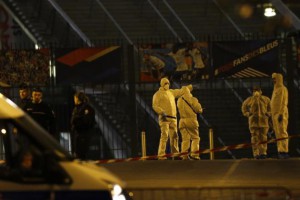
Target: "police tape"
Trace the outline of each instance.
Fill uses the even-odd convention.
[[[278,139],[274,138],[270,139],[271,140],[264,141],[257,143],[246,143],[234,145],[225,146],[223,147],[219,147],[211,149],[205,149],[193,152],[192,153],[207,154],[213,152],[219,152],[231,150],[236,150],[240,149],[249,148],[256,145],[272,143],[288,139],[298,137],[300,137],[300,134],[296,135],[291,135],[287,137],[279,138]],[[172,153],[161,155],[160,156],[156,155],[140,157],[128,158],[122,159],[118,159],[100,160],[95,163],[97,164],[109,163],[124,162],[134,161],[145,160],[152,160],[172,157],[172,158],[186,155],[190,154],[192,152],[185,152],[181,153]]]

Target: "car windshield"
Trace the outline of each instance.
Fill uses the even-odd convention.
[[[32,134],[28,134],[27,128],[30,128],[30,122],[26,128],[22,127],[22,122],[26,119],[20,119],[18,124],[15,120],[5,119],[0,119],[0,180],[4,179],[12,181],[41,182],[45,182],[51,179],[46,175],[50,173],[49,166],[50,162],[52,166],[58,162],[53,162],[53,160],[62,160],[62,158],[67,161],[67,154],[63,154],[65,153],[59,149],[54,148],[57,143],[53,140],[55,145],[51,145],[51,137],[49,141],[50,145],[46,145]],[[61,170],[57,170],[58,166],[52,173],[56,175],[61,181],[65,176]],[[39,132],[47,139],[48,137],[43,132]]]
[[[1,160],[5,161],[7,159],[11,159],[11,161],[14,161],[14,159],[17,155],[19,153],[26,150],[27,149],[35,147],[36,149],[36,144],[34,144],[33,140],[29,139],[28,135],[24,134],[24,130],[20,127],[15,125],[11,120],[0,120],[0,133],[1,131],[0,139],[0,143],[1,147],[0,152]]]

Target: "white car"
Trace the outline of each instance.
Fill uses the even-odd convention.
[[[122,200],[131,199],[124,189],[125,183],[106,169],[89,162],[85,162],[73,159],[71,155],[51,136],[13,102],[0,93],[0,190],[0,199],[28,199],[32,200],[37,199],[60,199],[65,200],[70,199],[74,200],[79,199],[93,199]]]

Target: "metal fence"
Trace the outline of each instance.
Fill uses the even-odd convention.
[[[147,155],[152,155],[156,154],[159,138],[159,127],[156,121],[157,117],[151,106],[151,100],[154,93],[159,87],[159,83],[136,83],[134,96],[136,102],[132,108],[129,103],[133,100],[129,98],[127,82],[120,84],[79,85],[69,87],[50,87],[44,88],[44,98],[54,109],[57,115],[57,125],[60,136],[60,143],[70,152],[70,117],[73,107],[73,95],[76,90],[81,90],[88,94],[91,98],[94,107],[96,111],[97,131],[92,137],[92,143],[90,147],[90,154],[93,159],[101,159],[124,158],[141,156],[142,150],[140,134],[142,131],[146,131],[147,141]],[[228,91],[235,90],[239,95],[242,90],[247,95],[251,94],[246,91],[254,85],[259,85],[265,90],[272,91],[272,85],[271,79],[259,79],[252,78],[250,79],[231,79],[225,80],[221,79],[215,80],[200,80],[193,85],[196,87],[194,94],[204,95],[207,102],[218,101],[218,98],[222,99],[222,96],[216,97],[212,90],[224,90]],[[14,101],[18,102],[18,89],[11,87],[9,88],[0,88],[0,92],[3,93]],[[201,148],[208,148],[208,135],[207,137],[208,129],[201,121],[200,131],[201,137]],[[245,138],[241,141],[232,141],[231,137],[228,141],[224,136],[224,128],[219,131],[215,129],[215,134],[216,138],[221,137],[226,146],[245,142]],[[213,105],[212,109],[206,111],[204,118],[208,117],[210,113],[214,119],[218,116]],[[296,155],[298,151],[297,140],[291,142],[291,151]],[[299,104],[292,105],[291,103],[290,107],[295,106],[294,112],[299,116],[299,112],[297,106]],[[237,111],[240,115],[240,104],[237,99]],[[222,146],[222,144],[215,140],[215,146]],[[250,138],[245,134],[249,131],[238,133]],[[130,129],[134,123],[136,129]],[[135,120],[131,118],[134,112]],[[200,95],[200,102],[204,99]],[[300,97],[297,90],[297,99]],[[299,124],[295,122],[298,130]],[[232,99],[236,98],[232,93]],[[243,125],[247,128],[247,122]],[[291,132],[291,134],[297,134],[297,132]],[[186,84],[182,82],[179,86]],[[210,124],[213,122],[207,120]],[[270,96],[269,92],[266,96]],[[235,136],[235,140],[239,138]],[[0,153],[4,153],[1,149]]]

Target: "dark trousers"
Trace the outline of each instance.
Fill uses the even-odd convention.
[[[79,133],[76,137],[75,144],[75,149],[76,157],[82,160],[86,160],[89,158],[87,157],[89,146],[89,137],[85,135],[81,135]]]

